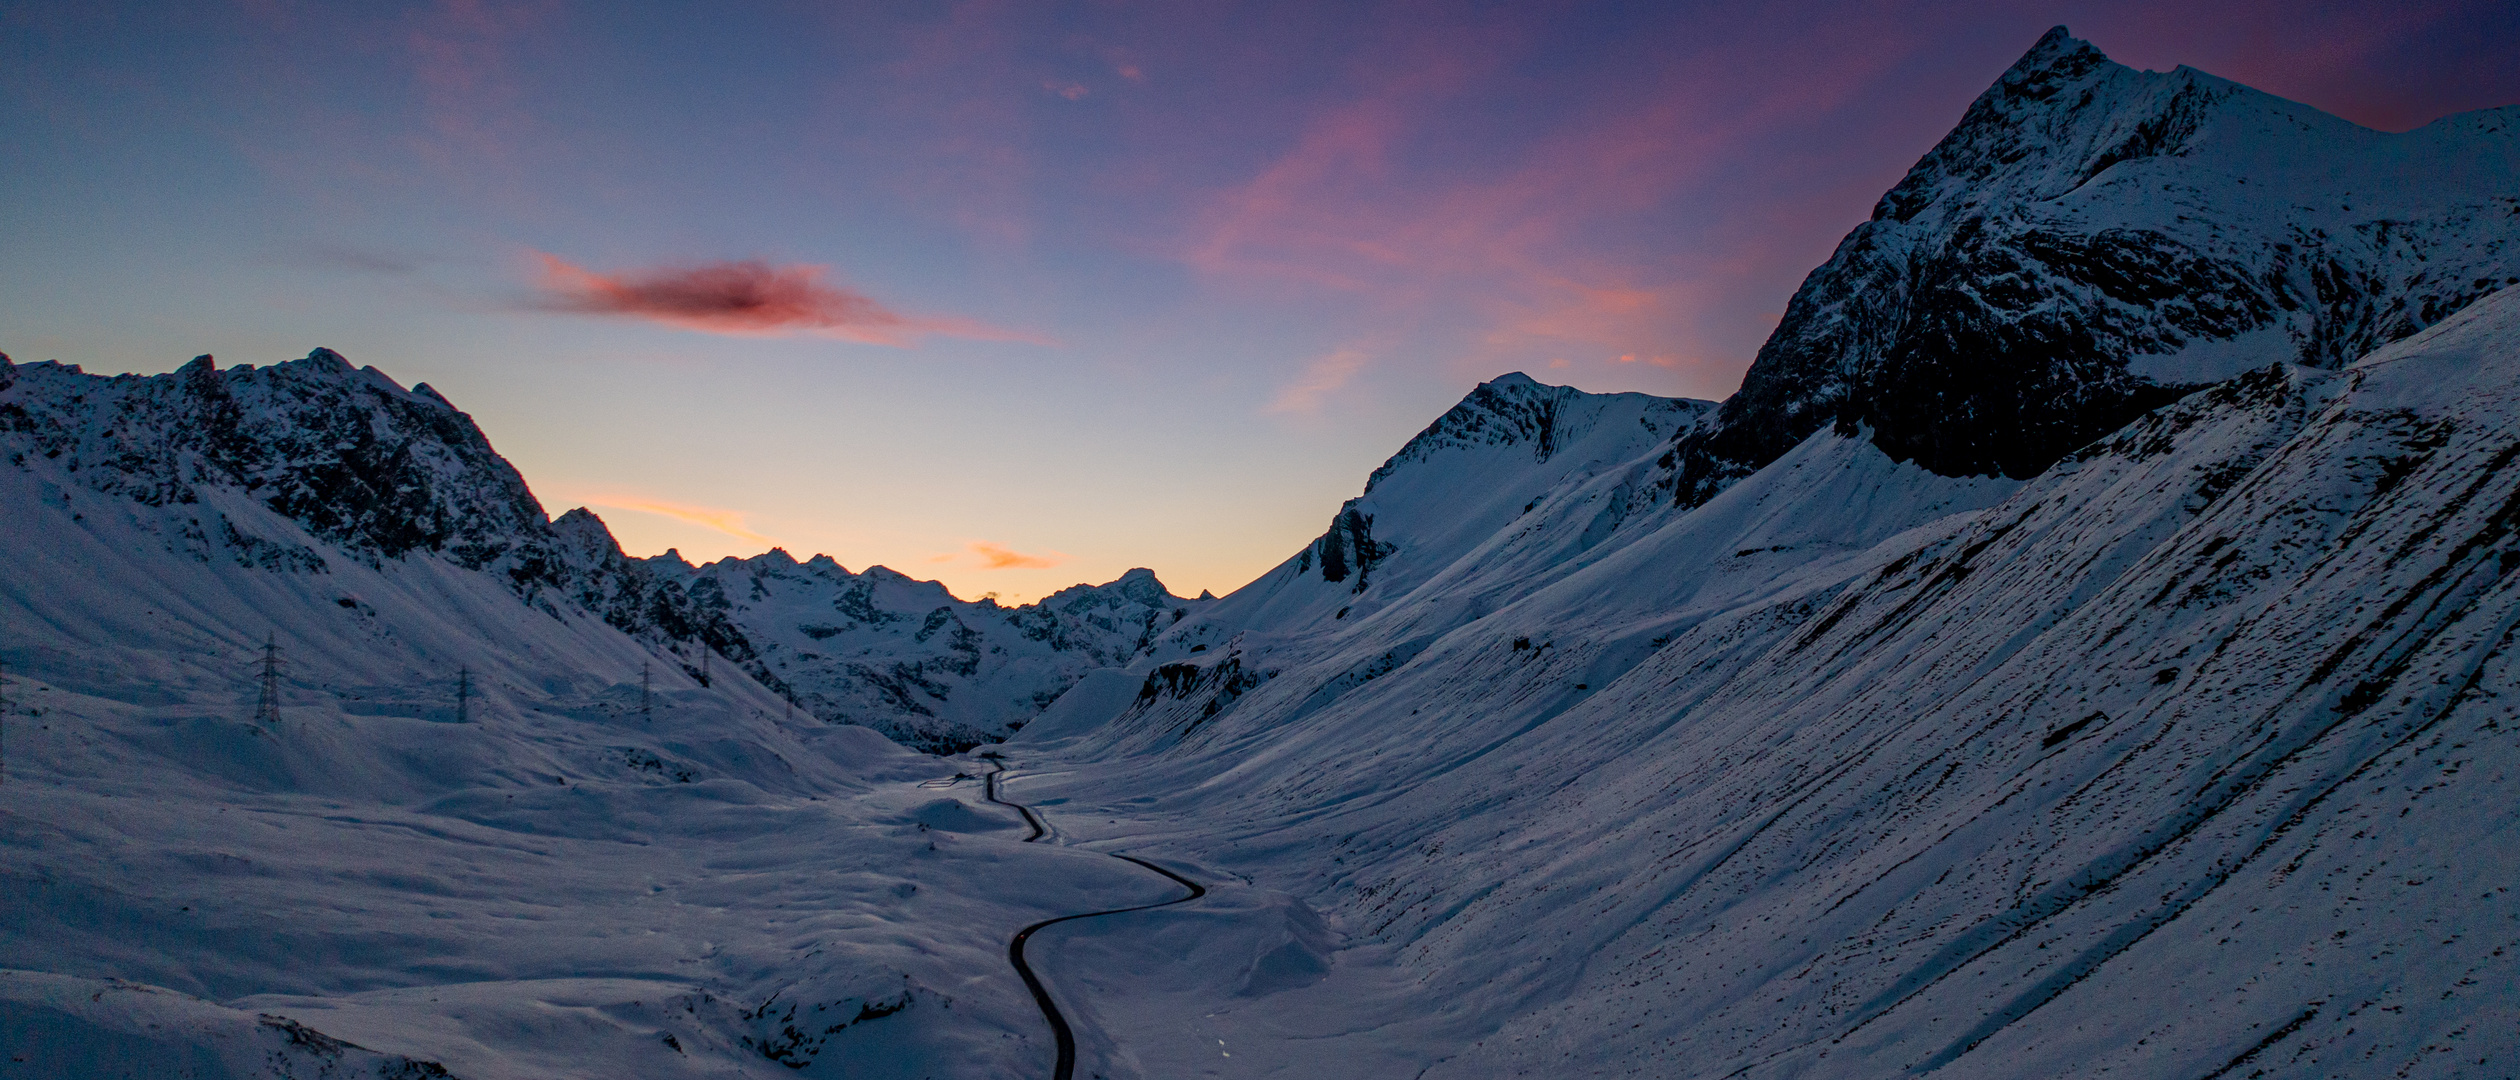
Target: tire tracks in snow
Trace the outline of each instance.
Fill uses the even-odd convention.
[[[1008,957],[1052,1029],[1057,1049],[1052,1080],[1073,1080],[1077,1054],[1074,1030],[1025,956],[1026,945],[1037,931],[1065,922],[1171,906],[1196,900],[1207,894],[1205,887],[1182,875],[1147,860],[1124,854],[1103,852],[1108,855],[1138,865],[1189,889],[1188,894],[1168,901],[1066,915],[1036,922],[1019,930],[1009,942]],[[999,797],[999,776],[1007,770],[1004,762],[996,762],[994,770],[985,776],[986,800],[1018,811],[1031,831],[1024,842],[1039,842],[1051,834],[1046,823],[1030,806]]]

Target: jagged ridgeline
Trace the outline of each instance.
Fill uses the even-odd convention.
[[[469,417],[424,383],[406,390],[381,372],[320,348],[301,361],[221,369],[206,355],[165,376],[99,376],[56,362],[0,365],[0,451],[31,499],[54,505],[139,573],[161,558],[318,580],[344,560],[374,569],[428,559],[482,575],[523,604],[559,620],[588,615],[643,642],[692,681],[748,677],[824,721],[861,723],[917,748],[947,753],[1005,737],[1090,669],[1125,664],[1153,635],[1203,602],[1173,597],[1144,569],[1102,586],[1079,585],[1031,606],[959,601],[936,583],[915,581],[879,566],[854,575],[822,555],[801,565],[782,551],[695,568],[676,556],[630,559],[597,515],[581,507],[554,520]],[[76,509],[101,498],[131,509],[128,532],[107,530]],[[390,623],[367,600],[347,594],[331,598],[348,616]],[[254,626],[226,628],[259,641]]]
[[[1866,435],[1893,458],[1946,475],[2036,476],[2069,452],[2196,388],[2278,360],[2328,370],[2437,323],[2481,296],[2520,280],[2520,117],[2511,108],[2461,114],[2403,134],[2382,133],[2193,69],[2146,73],[2118,64],[2058,27],[2021,58],[1802,283],[1744,381],[1710,426],[1682,435],[1662,484],[1679,506],[1697,506],[1826,426]]]
[[[947,754],[1001,739],[1019,729],[1090,671],[1125,666],[1147,650],[1157,635],[1210,601],[1172,596],[1149,569],[1135,569],[1104,585],[1076,585],[1027,606],[1001,606],[991,599],[964,602],[934,581],[918,581],[879,565],[854,574],[822,554],[800,563],[782,549],[748,559],[724,559],[696,568],[671,552],[644,563],[661,583],[682,589],[696,606],[744,630],[755,660],[747,670],[791,694],[798,707],[828,720],[862,723],[918,749]]]

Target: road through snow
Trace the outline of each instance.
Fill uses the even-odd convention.
[[[1035,932],[1059,923],[1176,905],[1196,900],[1207,894],[1205,886],[1150,861],[1123,854],[1105,853],[1155,872],[1189,889],[1187,894],[1169,901],[1066,915],[1030,924],[1011,937],[1007,955],[1052,1029],[1057,1046],[1052,1080],[1072,1080],[1076,1061],[1076,1042],[1071,1026],[1025,957],[1025,947]],[[998,778],[1007,769],[1002,761],[986,776],[986,798],[990,801],[1017,810],[1031,830],[1025,842],[1037,842],[1048,836],[1048,826],[1029,806],[999,797]]]

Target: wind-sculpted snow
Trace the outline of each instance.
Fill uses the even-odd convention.
[[[2065,454],[2193,388],[2275,361],[2331,368],[2436,323],[2478,297],[2520,280],[2520,115],[2512,107],[2454,116],[2404,134],[2380,133],[2188,68],[2159,74],[2125,68],[2057,28],[1991,87],[1801,286],[1743,382],[1714,423],[1679,440],[1674,470],[1658,479],[1682,506],[1700,503],[1823,427],[1864,428],[1887,453],[1944,474],[2036,475]]]
[[[1154,751],[1074,780],[1073,796],[1156,822],[1177,814],[1226,829],[1175,843],[1302,894],[1423,978],[1423,1008],[1458,1021],[1462,1045],[1432,1053],[1428,1076],[2501,1075],[2520,1053],[2511,988],[2520,951],[2520,722],[2510,698],[2520,573],[2520,290],[2508,290],[2341,371],[2271,364],[2153,412],[1995,502],[1826,432],[1698,509],[1663,519],[1613,554],[1475,619],[1440,617],[1430,588],[1352,628],[1242,642],[1242,666],[1271,676],[1208,712],[1215,686],[1176,678],[1069,752]],[[1117,793],[1195,790],[1178,805],[1122,805]]]
[[[1136,569],[1102,586],[1077,585],[1030,605],[1003,607],[991,600],[961,601],[939,583],[916,581],[880,565],[854,575],[825,555],[800,563],[782,549],[748,559],[726,559],[695,568],[671,553],[647,563],[664,581],[678,583],[696,602],[724,615],[760,651],[754,668],[766,683],[784,689],[799,709],[829,722],[864,724],[914,748],[949,754],[1001,739],[1022,727],[1091,670],[1124,667],[1144,652],[1159,633],[1210,602],[1172,596],[1149,570]]]

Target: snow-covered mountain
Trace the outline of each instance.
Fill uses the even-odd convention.
[[[383,573],[417,559],[477,573],[534,609],[562,622],[589,616],[653,647],[655,668],[677,670],[677,681],[705,685],[727,670],[757,681],[804,713],[831,723],[860,723],[917,748],[948,753],[1004,738],[1090,670],[1127,664],[1162,630],[1205,602],[1173,597],[1144,569],[1102,586],[1076,586],[1030,606],[969,602],[880,566],[852,575],[823,555],[800,565],[783,551],[695,568],[676,555],[630,559],[597,515],[582,507],[550,520],[523,480],[466,417],[425,384],[406,390],[373,368],[360,369],[322,348],[299,362],[221,369],[204,356],[168,376],[100,378],[54,362],[0,367],[0,452],[56,506],[103,497],[148,538],[119,559],[152,547],[163,557],[320,580],[352,564]],[[359,609],[344,603],[308,619],[336,621]],[[314,625],[295,617],[274,620],[283,630]]]
[[[1827,430],[1695,510],[1674,513],[1608,556],[1473,618],[1483,598],[1425,590],[1342,629],[1318,625],[1245,648],[1244,681],[1198,681],[1161,666],[1113,720],[1034,750],[1066,772],[1028,790],[1067,809],[1081,843],[1110,835],[1302,895],[1365,946],[1392,949],[1419,984],[1404,1022],[1341,1036],[1353,1046],[1414,1039],[1431,1076],[1666,1075],[2497,1075],[2520,1055],[2510,989],[2520,977],[2513,805],[2520,801],[2514,654],[2520,606],[2520,289],[2509,289],[2339,371],[2270,364],[2153,412],[2027,483],[1944,478]]]
[[[740,628],[758,659],[753,669],[789,694],[796,707],[829,722],[863,724],[917,749],[948,754],[998,740],[1019,729],[1091,670],[1124,667],[1147,649],[1157,634],[1211,601],[1173,597],[1148,569],[1136,569],[1105,585],[1076,585],[1031,604],[1004,608],[992,600],[962,601],[937,582],[915,580],[880,565],[854,575],[825,555],[800,563],[782,549],[747,559],[724,559],[696,568],[671,552],[645,562],[659,581],[675,584],[698,606]]]
[[[2504,1075],[2520,1057],[2516,836],[2520,762],[2512,650],[2520,610],[2520,288],[2510,288],[2520,185],[2507,109],[2383,136],[2200,74],[2132,73],[2060,33],[2043,40],[1806,285],[1744,392],[1702,423],[1528,488],[1490,456],[1396,460],[1385,482],[1456,492],[1465,534],[1353,597],[1302,573],[1321,543],[1159,640],[1128,681],[1098,676],[1011,744],[1045,773],[1017,790],[1064,813],[1077,843],[1121,842],[1280,888],[1319,908],[1356,957],[1390,957],[1399,985],[1306,1032],[1308,1060],[1445,1076]],[[1594,527],[1613,492],[1661,469],[1697,485]],[[1511,514],[1481,517],[1486,483],[1511,494]],[[1450,522],[1436,498],[1419,536]]]
[[[92,506],[149,538],[117,552],[117,559],[167,558],[318,580],[357,565],[379,573],[417,558],[476,573],[556,620],[590,612],[617,629],[673,653],[697,656],[704,643],[740,661],[751,654],[741,632],[623,554],[600,522],[582,509],[552,523],[514,468],[494,452],[475,424],[424,383],[407,391],[374,368],[357,369],[332,350],[320,348],[301,361],[220,369],[205,355],[167,376],[89,376],[74,365],[0,362],[0,457],[76,525]]]
[[[1712,423],[1679,439],[1673,471],[1661,479],[1681,505],[1698,505],[1824,427],[1863,432],[1893,457],[1948,475],[2034,476],[2074,449],[2199,386],[2277,361],[2331,369],[2431,325],[2485,294],[2520,280],[2520,106],[2462,114],[2401,134],[2381,133],[2198,71],[2142,72],[2118,64],[2057,27],[1998,80],[1800,287],[1733,398]]]

